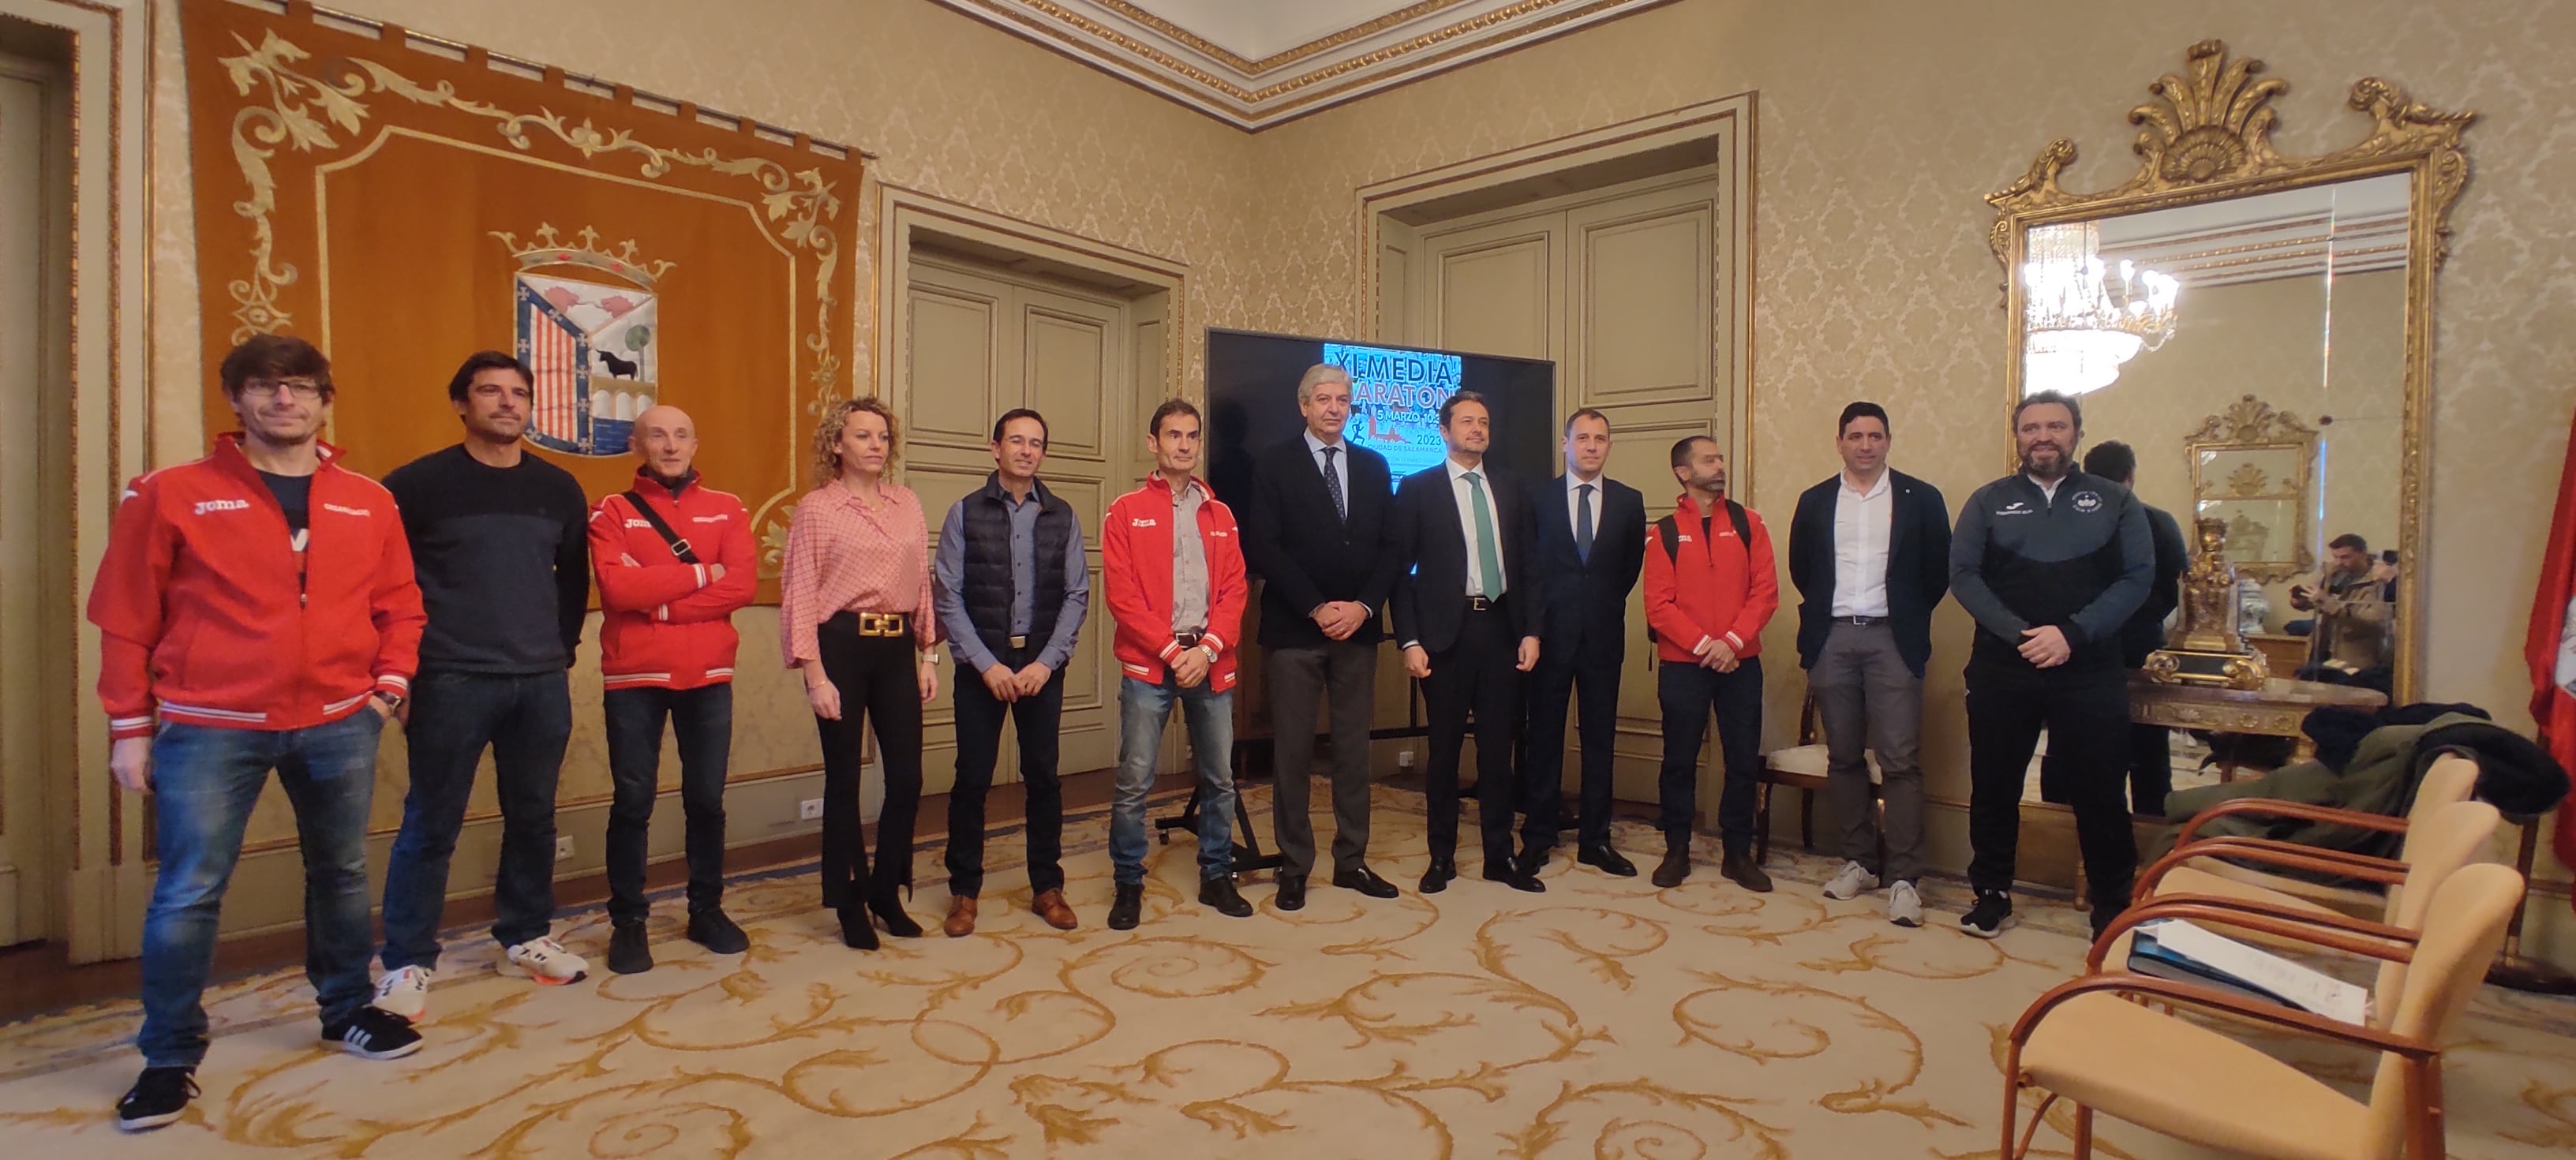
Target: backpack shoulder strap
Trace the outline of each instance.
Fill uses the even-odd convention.
[[[1744,550],[1750,556],[1750,526],[1747,511],[1741,504],[1731,498],[1724,501],[1732,525]]]
[[[696,564],[700,563],[688,540],[679,536],[661,516],[637,491],[631,489],[621,494],[628,504],[645,519],[669,546],[678,560],[683,563]]]
[[[1677,562],[1678,552],[1678,526],[1674,516],[1667,515],[1657,520],[1654,525],[1668,561]]]

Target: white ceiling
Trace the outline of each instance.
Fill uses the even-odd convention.
[[[1260,60],[1413,5],[1419,0],[1127,0],[1132,4],[1248,60]]]
[[[2099,222],[2099,250],[2107,261],[2127,260],[2174,275],[2187,286],[2225,284],[2337,273],[2353,274],[2405,266],[2410,177],[2393,174],[2104,219]]]
[[[1673,0],[935,0],[943,5],[1094,66],[1244,129],[1256,130],[1518,47]]]

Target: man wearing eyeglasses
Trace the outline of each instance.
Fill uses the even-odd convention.
[[[328,359],[302,339],[262,334],[233,349],[220,364],[221,385],[243,428],[219,437],[208,457],[140,476],[124,492],[86,612],[101,631],[100,697],[111,720],[110,770],[120,788],[155,797],[156,876],[142,934],[143,1072],[116,1108],[119,1127],[134,1132],[176,1122],[198,1091],[192,1075],[208,1049],[208,1019],[199,999],[212,967],[219,912],[252,809],[274,769],[295,817],[305,864],[307,971],[322,1017],[322,1041],[368,1059],[392,1059],[417,1051],[421,1038],[407,1019],[369,1006],[370,923],[365,841],[383,722],[403,711],[425,618],[395,502],[384,487],[335,463],[341,452],[316,438],[334,399]]]

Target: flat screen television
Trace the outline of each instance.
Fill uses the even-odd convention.
[[[1487,459],[1523,479],[1555,475],[1560,461],[1553,362],[1372,343],[1211,328],[1206,331],[1206,377],[1209,403],[1207,475],[1218,496],[1240,505],[1250,493],[1252,460],[1273,445],[1299,436],[1305,425],[1296,403],[1296,388],[1306,369],[1323,362],[1347,368],[1353,381],[1353,409],[1344,438],[1386,456],[1394,480],[1441,463],[1446,451],[1438,423],[1439,406],[1460,389],[1473,390],[1487,398],[1494,428]]]

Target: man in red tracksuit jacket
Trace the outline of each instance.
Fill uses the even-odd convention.
[[[607,965],[617,974],[641,973],[653,966],[646,930],[645,865],[666,717],[677,737],[686,828],[688,938],[719,955],[747,951],[748,937],[721,909],[725,825],[724,798],[732,720],[731,684],[738,641],[730,616],[751,602],[757,587],[756,549],[748,512],[738,496],[706,488],[692,464],[699,442],[693,419],[675,406],[654,406],[636,416],[631,438],[642,461],[629,491],[603,497],[591,512],[587,535],[600,595],[603,705],[614,794],[605,843],[612,936]]]
[[[222,361],[219,378],[243,430],[220,436],[207,457],[140,476],[123,495],[86,612],[102,633],[99,695],[111,720],[111,771],[121,788],[156,796],[157,873],[142,935],[143,1073],[117,1107],[119,1126],[133,1132],[177,1121],[197,1091],[192,1075],[208,1048],[208,1021],[199,999],[213,962],[219,910],[255,802],[275,769],[294,813],[306,867],[307,972],[321,1011],[323,1041],[368,1059],[390,1059],[417,1051],[421,1038],[405,1018],[369,1006],[372,934],[365,841],[383,722],[403,711],[426,618],[400,516],[384,487],[337,464],[339,451],[317,439],[334,397],[328,359],[301,338],[261,335],[238,346]]]
[[[1198,773],[1199,902],[1229,917],[1248,917],[1253,911],[1234,886],[1231,829],[1236,798],[1231,773],[1231,694],[1237,680],[1238,631],[1249,593],[1236,517],[1193,473],[1202,452],[1202,420],[1196,406],[1176,398],[1160,405],[1149,419],[1149,441],[1158,469],[1141,487],[1113,501],[1102,524],[1103,583],[1115,622],[1113,652],[1121,668],[1122,739],[1111,824],[1114,897],[1107,924],[1114,929],[1132,929],[1140,922],[1146,840],[1144,810],[1164,727],[1175,699],[1182,703]]]
[[[1684,486],[1674,514],[1649,527],[1644,580],[1645,609],[1658,649],[1658,687],[1663,723],[1663,755],[1659,779],[1660,819],[1668,851],[1651,879],[1660,888],[1677,886],[1688,877],[1690,840],[1695,814],[1699,751],[1714,707],[1725,768],[1719,811],[1723,875],[1754,892],[1769,892],[1773,885],[1752,856],[1762,714],[1761,631],[1779,606],[1778,588],[1771,540],[1761,518],[1726,497],[1727,471],[1723,451],[1711,437],[1693,436],[1677,441],[1670,454],[1674,475]]]

